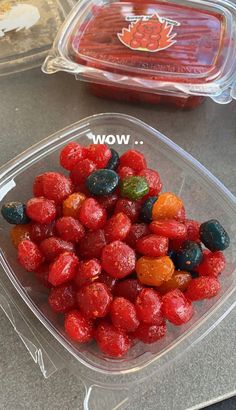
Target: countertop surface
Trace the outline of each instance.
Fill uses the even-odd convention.
[[[47,76],[41,73],[40,68],[0,79],[1,102],[0,107],[0,166],[25,149],[56,131],[84,117],[100,112],[117,112],[126,113],[137,117],[161,131],[179,145],[190,153],[204,165],[230,189],[236,195],[236,171],[235,167],[236,149],[236,104],[218,105],[209,100],[193,111],[181,111],[164,107],[152,106],[138,106],[98,99],[88,93],[85,84],[78,82],[70,75],[62,74]],[[236,343],[236,310],[233,310],[223,322],[203,340],[179,359],[171,371],[160,379],[153,380],[148,391],[140,392],[139,396],[132,396],[128,408],[140,410],[183,410],[200,407],[234,395],[236,391]],[[46,409],[55,410],[61,408],[67,410],[82,409],[83,389],[76,379],[65,370],[61,370],[45,380],[37,367],[29,356],[3,312],[0,310],[1,329],[0,336],[0,408],[6,410],[27,409],[36,410]],[[215,406],[214,409],[236,409],[235,399]],[[172,389],[168,388],[172,383]]]

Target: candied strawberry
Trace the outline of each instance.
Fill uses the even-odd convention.
[[[36,197],[29,200],[26,205],[26,212],[28,217],[34,221],[35,221],[42,224],[46,224],[51,222],[55,219],[56,215],[56,207],[54,201],[47,199],[43,197]]]
[[[167,255],[168,249],[168,244],[169,242],[167,237],[151,234],[138,239],[137,242],[136,247],[138,252],[144,255],[151,257],[159,257]]]
[[[46,172],[46,173],[39,175],[34,182],[34,186],[40,186],[40,191],[42,196],[46,197],[47,199],[54,200],[56,204],[59,204],[65,199],[73,192],[73,188],[71,180],[62,174],[55,172]],[[37,187],[37,193],[39,190]],[[40,181],[39,183],[36,181]]]
[[[95,338],[98,345],[101,351],[106,354],[113,357],[121,357],[125,355],[131,347],[132,343],[130,337],[120,330],[116,329],[112,324],[102,321],[97,327],[95,331]]]
[[[113,194],[102,196],[97,196],[96,200],[100,203],[99,204],[109,212],[113,211],[115,206],[118,199],[118,197],[117,193],[113,193]]]
[[[139,322],[134,304],[132,303],[128,300],[122,297],[118,297],[113,300],[113,301],[111,305],[110,313],[112,322],[115,327],[125,332],[134,332],[137,328],[139,326]]]
[[[132,223],[134,223],[138,220],[141,207],[141,205],[140,201],[132,201],[125,198],[119,198],[116,204],[114,214],[122,212],[128,216]]]
[[[67,216],[69,217],[62,217],[56,221],[56,230],[57,232],[59,237],[66,241],[78,243],[84,236],[85,234],[85,230],[83,226],[79,221],[72,217]]]
[[[73,183],[76,185],[80,184],[85,183],[88,176],[97,169],[97,168],[96,164],[92,161],[90,159],[86,158],[78,162],[72,169],[70,173],[70,177]]]
[[[158,195],[162,188],[162,182],[161,182],[159,174],[155,171],[151,169],[144,169],[140,171],[139,171],[137,175],[140,176],[145,177],[147,181],[149,188],[148,196],[153,196]]]
[[[85,343],[91,341],[93,337],[93,325],[92,321],[89,320],[83,316],[79,310],[73,310],[69,312],[68,312],[65,317],[65,331],[70,338],[75,341],[81,343]]]
[[[94,162],[99,169],[104,168],[106,167],[108,163],[111,158],[112,154],[111,150],[104,144],[91,144],[88,148],[87,154],[87,158],[88,158]]]
[[[113,278],[107,274],[107,273],[103,271],[98,277],[96,280],[97,281],[101,282],[99,283],[104,283],[108,288],[112,293],[117,281],[117,279]]]
[[[157,235],[164,236],[170,239],[181,239],[186,240],[187,233],[187,229],[185,225],[175,220],[168,220],[164,221],[160,220],[162,221],[154,221],[149,225],[150,231],[156,234]]]
[[[107,286],[103,283],[98,282],[94,282],[94,283],[84,286],[77,292],[77,302],[82,313],[87,317],[93,319],[106,316],[109,311],[112,300],[112,296]]]
[[[217,277],[220,273],[224,271],[226,264],[225,258],[223,253],[221,251],[211,252],[205,250],[204,252],[203,250],[203,259],[199,266],[196,269],[200,276],[208,276]]]
[[[55,222],[53,221],[47,224],[33,223],[31,225],[31,236],[32,240],[36,242],[40,242],[47,238],[52,237],[55,233]]]
[[[54,286],[57,286],[62,284],[68,282],[74,278],[76,274],[76,270],[78,265],[78,259],[74,253],[70,252],[65,252],[61,254],[56,258],[56,259],[51,265],[49,271],[49,275],[48,279],[50,283]]]
[[[54,236],[47,238],[41,242],[39,247],[41,251],[45,257],[48,261],[52,261],[63,252],[74,252],[74,245],[71,243],[63,240]]]
[[[135,305],[137,313],[139,320],[145,323],[150,324],[161,324],[163,321],[163,317],[161,309],[162,305],[161,297],[159,295],[156,291],[150,288],[143,288],[139,293],[137,297]]]
[[[99,276],[101,273],[101,266],[99,260],[95,259],[90,259],[90,260],[79,262],[78,268],[77,271],[75,278],[75,282],[78,287],[81,287],[90,283],[99,278]]]
[[[196,242],[200,242],[200,224],[198,221],[194,220],[192,220],[188,219],[184,222],[187,229],[187,240],[193,241]]]
[[[60,154],[60,165],[67,170],[72,170],[75,165],[81,160],[85,157],[86,151],[82,146],[75,142],[70,142],[63,148]]]
[[[161,324],[152,324],[140,323],[140,324],[136,330],[132,335],[144,343],[149,344],[153,343],[164,337],[166,333],[167,329],[166,325],[163,321]]]
[[[106,211],[95,199],[91,198],[87,198],[83,203],[80,208],[79,215],[79,219],[82,224],[87,228],[92,230],[96,230],[104,227],[106,223]]]
[[[49,289],[53,286],[49,283],[48,279],[49,273],[49,267],[47,263],[44,263],[38,267],[34,272],[35,276],[40,283],[47,288],[49,288]]]
[[[106,243],[104,231],[101,229],[97,229],[99,230],[87,232],[84,237],[82,241],[79,243],[78,250],[78,255],[83,259],[101,258],[102,251]]]
[[[140,152],[139,151],[130,149],[131,150],[127,150],[120,158],[120,167],[122,167],[126,166],[131,168],[136,172],[138,172],[146,168],[147,167],[146,160],[143,154]]]
[[[191,280],[185,293],[186,297],[191,300],[194,301],[205,299],[209,299],[217,295],[221,289],[219,281],[214,277],[207,276],[203,276]]]
[[[114,215],[108,220],[104,230],[107,242],[111,242],[117,240],[125,240],[128,234],[131,227],[131,222],[127,215],[121,212]]]
[[[144,286],[136,279],[124,279],[124,280],[117,282],[114,288],[113,294],[118,297],[122,297],[128,300],[134,304],[136,300],[138,295],[143,288],[144,290]]]
[[[30,272],[37,270],[44,260],[44,258],[41,252],[36,244],[30,240],[24,240],[19,243],[18,248],[18,258],[19,262],[24,268],[26,270]]]
[[[48,299],[49,304],[51,308],[54,312],[60,313],[64,313],[76,307],[76,291],[74,287],[71,283],[67,283],[51,289]]]
[[[121,180],[127,177],[133,176],[135,175],[135,171],[131,168],[127,166],[119,166],[118,169],[118,173],[120,177]]]
[[[122,278],[128,275],[134,271],[135,267],[135,254],[134,250],[124,243],[120,241],[114,241],[107,245],[103,248],[101,261],[102,263],[102,268],[111,276],[118,279]]]
[[[183,324],[187,322],[192,318],[193,314],[193,308],[191,303],[179,289],[175,289],[168,292],[162,298],[163,305],[162,306],[162,310],[165,318],[175,325],[179,325]]]
[[[127,244],[134,249],[136,248],[137,240],[149,234],[150,233],[148,225],[145,223],[135,223],[137,224],[132,224],[128,234],[125,241],[126,241]]]

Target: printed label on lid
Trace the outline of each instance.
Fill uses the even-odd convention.
[[[0,37],[4,37],[6,33],[12,31],[12,30],[19,31],[23,29],[28,29],[37,23],[40,18],[40,15],[37,7],[27,4],[20,3],[18,4],[12,5],[8,3],[5,3],[0,6]]]
[[[122,32],[117,34],[120,41],[127,47],[133,50],[143,51],[150,52],[155,52],[166,49],[170,47],[176,43],[175,36],[176,38],[176,33],[172,34],[173,27],[181,25],[178,22],[159,17],[160,16],[156,13],[150,16],[135,16],[127,17],[126,20],[131,22],[128,28],[123,28]]]

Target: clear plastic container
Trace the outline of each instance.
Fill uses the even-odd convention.
[[[229,103],[236,95],[236,4],[229,0],[211,0],[207,1],[195,0],[168,1],[160,0],[153,2],[151,0],[135,1],[81,0],[74,8],[62,26],[55,40],[54,45],[42,68],[44,72],[49,74],[62,70],[75,74],[77,78],[93,84],[90,88],[96,95],[125,100],[154,103],[172,103],[178,106],[194,107],[200,103],[204,97],[210,97],[215,101],[222,104]]]
[[[226,250],[227,266],[222,278],[222,290],[218,297],[196,304],[196,311],[191,321],[183,326],[177,327],[169,325],[167,337],[160,341],[151,345],[137,343],[123,359],[109,359],[99,352],[94,344],[82,345],[71,342],[64,333],[62,321],[47,306],[47,294],[33,276],[23,270],[17,262],[16,252],[11,243],[9,235],[9,226],[1,217],[0,224],[0,262],[5,273],[0,278],[5,294],[0,291],[0,303],[13,323],[17,322],[21,327],[15,326],[34,359],[39,362],[45,376],[49,376],[60,366],[66,366],[83,381],[86,387],[85,408],[97,408],[110,409],[127,398],[131,389],[137,389],[151,378],[152,382],[154,374],[158,374],[177,357],[200,340],[218,324],[236,304],[236,227],[235,223],[236,199],[226,188],[197,161],[170,140],[154,129],[137,119],[123,114],[109,113],[89,117],[58,132],[37,144],[14,159],[0,169],[0,206],[5,202],[12,200],[26,200],[32,196],[32,182],[35,176],[47,170],[59,170],[58,157],[59,151],[65,143],[74,140],[86,145],[91,144],[91,135],[104,135],[106,143],[117,141],[113,147],[121,153],[132,147],[136,147],[141,140],[140,148],[146,157],[150,166],[158,169],[164,183],[164,190],[174,191],[183,198],[189,217],[194,217],[202,221],[214,218],[219,219],[228,232],[232,240],[230,248]],[[16,307],[19,296],[25,301],[24,305],[31,313],[25,320],[23,312]],[[34,314],[48,331],[46,340],[35,326]],[[128,140],[126,144],[119,145],[117,136],[125,135]],[[15,298],[8,289],[10,281],[14,286],[18,294]],[[59,350],[57,341],[61,346]]]
[[[0,75],[9,74],[15,72],[21,71],[41,65],[51,47],[55,36],[64,19],[75,3],[75,0],[60,0],[56,1],[50,0],[28,0],[20,1],[4,0],[0,2]]]

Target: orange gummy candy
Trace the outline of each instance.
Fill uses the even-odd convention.
[[[15,248],[18,248],[19,243],[23,240],[30,240],[31,227],[30,224],[24,224],[20,225],[16,225],[11,229],[10,234],[11,240]]]
[[[183,206],[183,203],[181,199],[173,193],[167,192],[166,192],[159,195],[158,198],[154,204],[152,210],[152,214],[153,220],[174,219]]]
[[[168,281],[161,283],[163,284],[156,289],[162,294],[164,294],[171,290],[176,289],[180,289],[178,290],[184,291],[187,289],[188,285],[192,278],[190,273],[186,271],[175,271],[172,277]]]
[[[164,281],[168,281],[172,276],[174,272],[174,265],[170,257],[166,256],[157,258],[153,258],[144,256],[137,260],[136,265],[136,270],[139,281],[144,284],[154,286],[160,286]]]
[[[67,199],[63,201],[63,205],[62,210],[63,216],[68,216],[79,219],[78,218],[79,210],[86,197],[83,193],[79,192],[78,192],[70,195]]]

